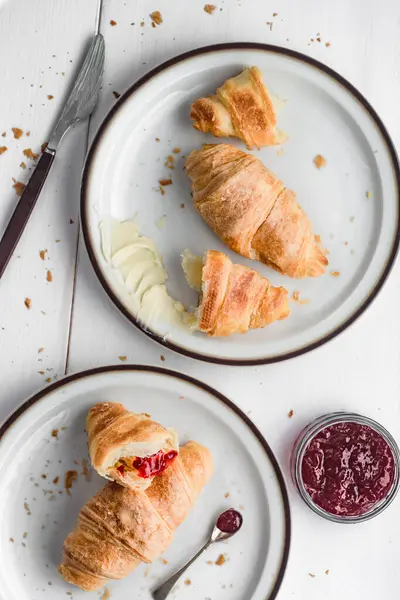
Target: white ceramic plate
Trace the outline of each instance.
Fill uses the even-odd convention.
[[[112,600],[151,600],[150,590],[156,588],[202,545],[216,514],[232,506],[242,511],[244,519],[242,530],[229,541],[214,546],[186,573],[191,585],[182,584],[172,596],[173,600],[201,600],[205,598],[237,600],[263,600],[275,598],[283,577],[288,556],[290,537],[290,517],[287,493],[280,469],[268,444],[248,418],[226,398],[206,385],[184,375],[154,367],[120,366],[89,371],[64,378],[29,400],[0,428],[0,600],[65,600],[67,592],[75,598],[98,598],[98,593],[87,593],[65,583],[56,571],[64,538],[75,525],[80,507],[106,482],[94,473],[91,483],[80,473],[69,497],[65,492],[63,483],[66,470],[81,470],[81,461],[88,458],[85,419],[88,410],[95,402],[112,400],[121,402],[133,411],[150,413],[153,418],[177,430],[181,443],[193,439],[209,447],[215,460],[215,473],[186,520],[177,531],[173,544],[164,555],[167,565],[158,560],[150,566],[143,565],[126,579],[109,585]],[[221,553],[227,555],[223,566],[209,565],[206,561],[215,561]],[[53,429],[59,429],[58,440],[50,434]],[[57,476],[60,482],[52,483]]]
[[[205,360],[230,364],[251,364],[271,362],[303,353],[329,340],[347,327],[364,311],[379,290],[393,263],[399,239],[399,168],[391,141],[381,121],[365,99],[346,81],[327,67],[305,56],[282,48],[252,44],[232,44],[201,49],[176,58],[150,73],[128,90],[105,120],[93,144],[85,169],[82,190],[82,220],[85,239],[92,263],[103,286],[113,301],[128,318],[155,339],[184,354]],[[278,114],[278,124],[290,137],[282,148],[265,148],[256,154],[298,195],[298,200],[309,216],[315,233],[319,234],[330,253],[327,274],[317,279],[295,280],[284,277],[260,263],[248,261],[228,250],[202,220],[192,206],[189,181],[183,168],[185,155],[205,143],[223,141],[193,130],[189,116],[190,104],[195,98],[212,93],[226,78],[251,65],[259,66],[270,90],[286,102]],[[300,291],[300,299],[311,301],[307,304],[292,304],[292,316],[267,328],[228,338],[212,339],[198,333],[193,335],[159,320],[146,330],[130,311],[128,301],[101,253],[98,223],[107,214],[123,221],[135,217],[143,234],[153,238],[162,256],[169,275],[168,287],[171,295],[189,305],[196,305],[196,295],[187,287],[180,265],[180,253],[186,248],[201,255],[206,249],[224,250],[234,260],[257,269],[275,285],[284,285],[291,292]],[[174,171],[169,171],[164,163],[174,147],[181,148]],[[173,181],[164,197],[156,190],[159,180],[171,176]],[[318,153],[325,157],[327,165],[319,171],[312,161]],[[160,230],[156,223],[164,215],[164,227]],[[230,141],[245,150],[239,140]],[[331,272],[340,272],[338,277],[331,276]]]

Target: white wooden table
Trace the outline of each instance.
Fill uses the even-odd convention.
[[[164,365],[200,378],[226,394],[251,416],[272,446],[288,479],[288,455],[294,438],[305,424],[323,412],[341,409],[356,410],[379,420],[400,440],[400,324],[399,309],[400,265],[398,260],[381,294],[361,319],[340,337],[320,349],[293,361],[257,368],[234,368],[209,365],[167,352],[130,326],[111,304],[94,276],[79,234],[79,191],[81,171],[88,143],[115,100],[113,92],[121,93],[150,68],[184,51],[217,42],[252,41],[277,44],[304,52],[331,66],[351,81],[371,102],[385,122],[398,148],[400,144],[400,5],[397,0],[335,0],[212,0],[218,6],[212,16],[203,11],[205,0],[105,0],[101,28],[106,40],[106,64],[100,102],[89,124],[81,124],[68,134],[18,249],[0,283],[0,421],[30,394],[66,374],[100,365],[118,364],[121,354],[130,362]],[[97,0],[0,0],[0,145],[8,148],[0,157],[0,236],[17,201],[12,179],[27,181],[32,162],[22,154],[27,147],[36,153],[46,138],[71,84],[95,25]],[[379,518],[358,526],[333,525],[316,517],[302,503],[288,480],[292,510],[293,532],[290,562],[279,598],[313,600],[398,600],[400,585],[400,498]],[[159,9],[164,22],[153,29],[148,13]],[[20,127],[25,134],[17,141],[10,128]],[[23,302],[32,299],[29,311]],[[294,415],[290,420],[287,415],[292,408]],[[39,251],[46,250],[44,262]],[[53,281],[46,280],[50,270]]]

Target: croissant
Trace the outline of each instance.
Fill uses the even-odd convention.
[[[100,475],[108,479],[113,480],[126,487],[146,489],[151,483],[154,476],[159,474],[174,460],[179,451],[177,433],[171,428],[167,429],[144,414],[135,414],[125,409],[122,404],[107,402],[98,404],[91,408],[88,414],[86,422],[89,451],[93,466]]]
[[[248,148],[274,145],[282,143],[286,136],[276,130],[277,119],[275,109],[272,100],[266,87],[263,83],[261,73],[256,66],[246,69],[237,76],[226,80],[222,87],[218,88],[215,95],[197,100],[192,104],[190,114],[195,128],[203,132],[209,132],[218,137],[226,136],[240,138],[245,142]]]
[[[58,569],[64,580],[88,591],[95,590],[103,586],[111,579],[122,579],[134,570],[141,562],[150,563],[163,553],[172,541],[174,531],[183,522],[202,489],[211,477],[213,470],[213,461],[209,450],[195,442],[191,441],[181,448],[180,453],[168,469],[155,479],[147,490],[131,490],[114,483],[109,483],[81,509],[76,528],[66,537],[63,548],[62,561]]]
[[[286,318],[290,312],[288,302],[288,291],[282,287],[277,288],[272,286],[269,281],[254,270],[238,264],[233,264],[229,258],[220,251],[208,250],[203,258],[192,255],[188,250],[184,253],[182,263],[189,285],[200,291],[199,306],[196,312],[196,323],[190,327],[199,330],[211,336],[228,336],[234,333],[245,333],[250,329],[261,328],[275,321]],[[195,265],[201,263],[200,275],[196,274],[198,278],[194,275]]]
[[[297,202],[295,193],[285,187],[283,183],[255,157],[227,144],[205,145],[202,149],[192,151],[189,155],[186,164],[187,173],[191,181],[195,206],[203,218],[214,231],[231,249],[248,258],[260,260],[283,274],[299,278],[310,276],[315,277],[323,274],[328,261],[326,257],[327,251],[320,245],[319,238],[314,235],[308,218]]]

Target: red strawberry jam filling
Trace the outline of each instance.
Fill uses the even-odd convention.
[[[159,453],[141,458],[142,457],[133,457],[132,466],[136,471],[138,476],[144,478],[149,478],[161,474],[172,462],[179,453],[175,450],[171,450],[167,453],[160,449]],[[132,470],[128,464],[120,464],[117,469],[123,476],[126,470]],[[129,459],[123,459],[125,463],[127,463]]]
[[[395,472],[394,456],[391,449],[381,434],[368,426],[352,422],[341,422],[325,428],[312,439],[304,455],[302,463],[302,475],[304,486],[314,502],[323,509],[332,514],[346,516],[355,516],[365,514],[387,496],[393,484]]]

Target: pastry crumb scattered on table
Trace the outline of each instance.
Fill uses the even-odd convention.
[[[32,304],[32,302],[30,298],[25,298],[24,303],[27,309],[30,309]]]
[[[153,11],[150,15],[150,16],[152,20],[152,26],[155,27],[163,22],[163,19],[161,14],[160,11],[156,10],[158,11]]]
[[[222,566],[226,561],[225,555],[221,553],[215,562],[215,564],[218,566]]]
[[[294,412],[292,408],[288,413],[288,418],[292,418],[294,414]]]
[[[76,470],[67,470],[65,474],[65,479],[64,486],[66,491],[68,495],[71,495],[70,489],[72,488],[73,482],[77,480],[78,474]]]
[[[12,130],[13,134],[15,139],[20,139],[23,134],[23,130],[17,127],[13,127]]]
[[[211,15],[213,14],[217,7],[214,5],[209,4],[205,4],[203,10],[207,13]]]
[[[315,165],[318,169],[320,169],[325,166],[326,166],[327,162],[325,158],[321,155],[319,154],[317,155],[316,155],[313,161]]]

